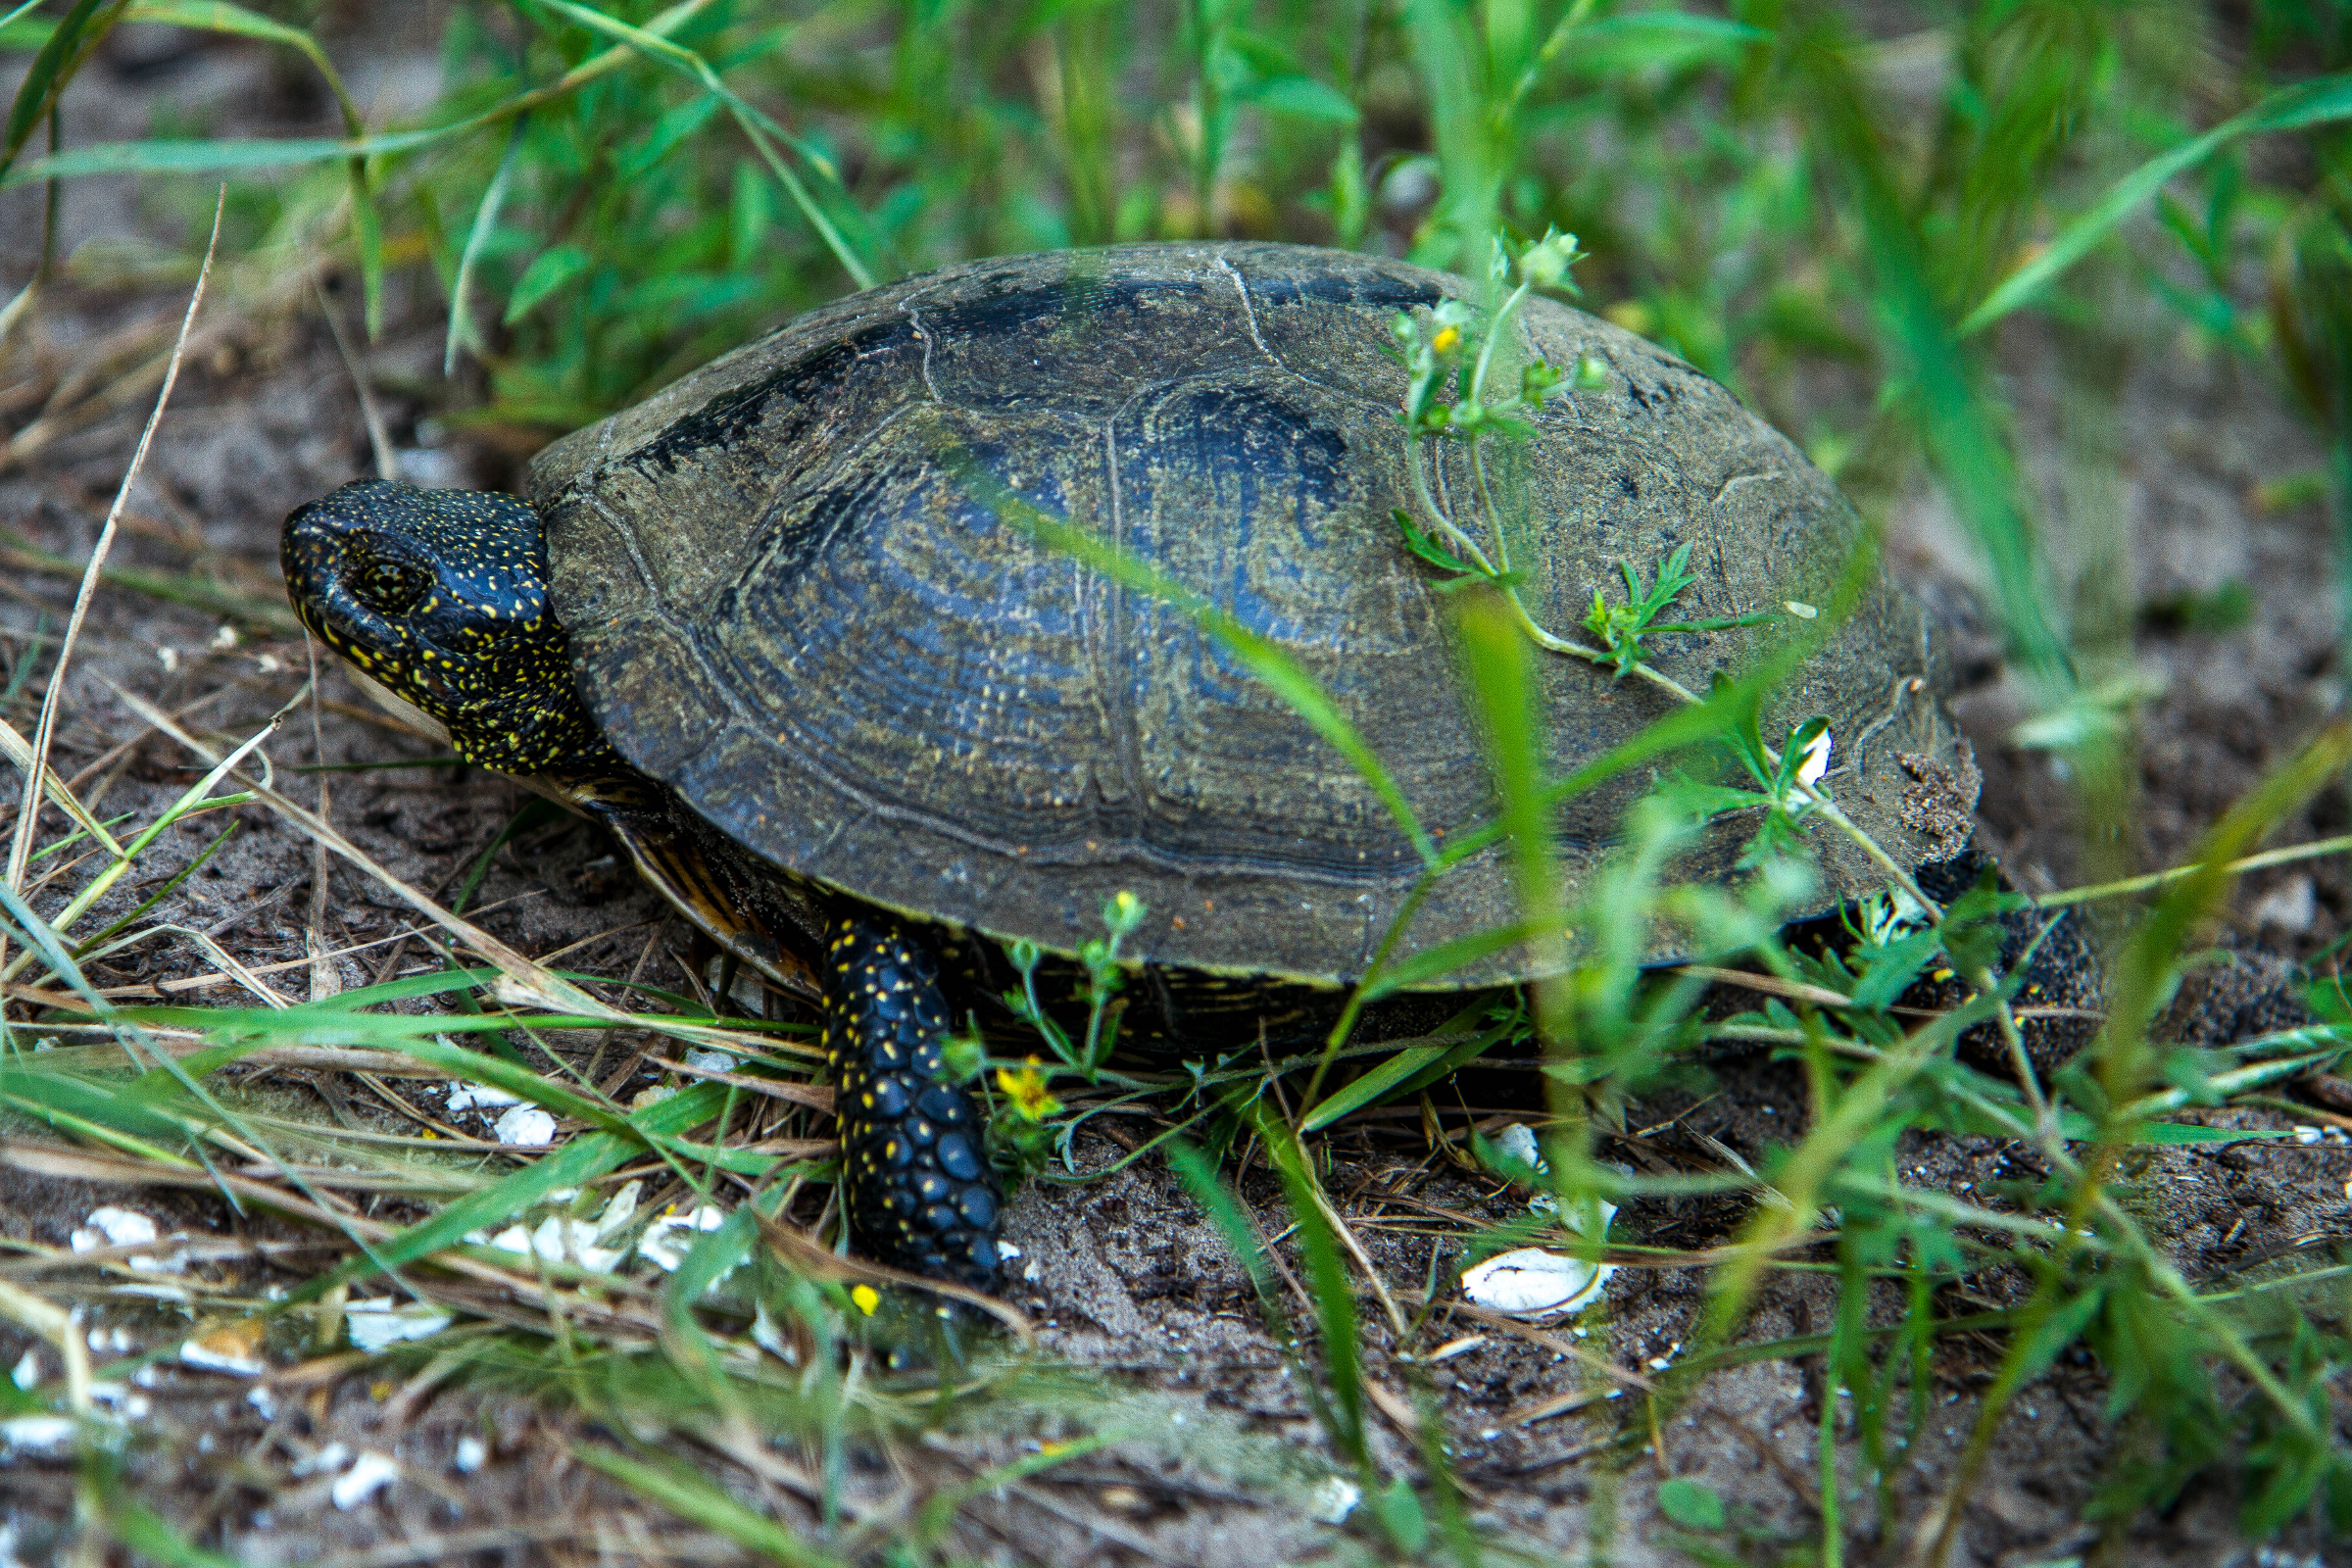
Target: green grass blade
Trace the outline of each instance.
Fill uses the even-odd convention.
[[[300,138],[207,140],[203,139],[163,139],[122,143],[99,143],[60,153],[8,172],[0,187],[91,174],[133,174],[244,173],[271,168],[415,151],[492,122],[489,116],[446,126],[371,135],[357,139]]]
[[[1381,1098],[1428,1066],[1448,1057],[1456,1048],[1444,1045],[1424,1045],[1401,1050],[1320,1102],[1298,1121],[1301,1134],[1315,1133],[1354,1110]]]
[[[843,1568],[844,1559],[826,1551],[734,1498],[705,1474],[673,1461],[655,1463],[630,1459],[610,1448],[581,1444],[569,1449],[577,1459],[688,1521],[791,1568]]]
[[[240,1560],[203,1549],[188,1542],[160,1517],[125,1494],[119,1477],[108,1476],[113,1485],[101,1485],[98,1495],[108,1499],[104,1504],[106,1526],[120,1543],[141,1557],[171,1568],[240,1568]]]
[[[1565,948],[1560,917],[1560,884],[1551,807],[1542,781],[1547,739],[1534,672],[1535,649],[1499,594],[1482,592],[1461,597],[1456,622],[1465,687],[1488,756],[1499,804],[1497,822],[1509,844],[1524,929],[1530,932],[1528,959],[1533,973],[1555,975],[1564,962]]]
[[[476,209],[450,292],[449,318],[445,339],[443,376],[455,375],[460,347],[475,341],[470,315],[469,295],[474,270],[493,230],[518,162],[528,122],[528,116],[515,119],[502,159]]]
[[[702,56],[661,36],[567,0],[534,0],[535,4],[564,16],[688,76],[724,103],[779,181],[859,289],[872,288],[888,269],[870,254],[874,240],[829,160],[735,94]],[[800,158],[854,216],[862,244],[854,246],[789,165],[768,142],[773,137]]]
[[[2278,89],[2253,108],[2141,165],[2109,189],[2091,209],[2069,224],[2049,245],[2001,282],[1958,326],[1960,337],[1974,334],[2030,302],[2051,281],[2090,253],[2127,216],[2170,181],[2237,140],[2253,135],[2314,127],[2352,118],[2352,74],[2328,76]]]
[[[1251,1105],[1252,1117],[1268,1156],[1281,1178],[1303,1257],[1318,1322],[1323,1361],[1331,1395],[1334,1442],[1370,1483],[1375,1474],[1364,1422],[1365,1399],[1354,1297],[1337,1240],[1318,1200],[1319,1191],[1296,1133],[1260,1101]]]
[[[128,0],[76,0],[37,53],[14,98],[4,132],[0,132],[0,185],[15,182],[11,168],[36,126],[51,112],[70,81],[122,16]]]

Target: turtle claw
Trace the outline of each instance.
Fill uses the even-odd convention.
[[[932,955],[886,916],[860,912],[835,921],[827,948],[826,1059],[841,1128],[845,1209],[855,1250],[892,1266],[989,1292],[999,1283],[1000,1263],[997,1242],[1003,1194],[984,1150],[986,1116],[970,1092],[943,1079],[950,1017]]]

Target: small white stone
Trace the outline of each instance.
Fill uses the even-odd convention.
[[[1498,1131],[1492,1140],[1500,1154],[1509,1160],[1532,1169],[1538,1176],[1548,1175],[1548,1167],[1541,1152],[1534,1131],[1522,1123],[1511,1123]]]
[[[1335,1526],[1343,1523],[1361,1500],[1361,1488],[1342,1477],[1332,1476],[1317,1485],[1309,1494],[1310,1516],[1319,1522]]]
[[[71,1233],[70,1244],[75,1254],[106,1249],[153,1246],[160,1237],[154,1219],[138,1211],[107,1206],[92,1210],[83,1226]],[[184,1255],[175,1254],[168,1258],[135,1255],[128,1260],[133,1269],[148,1271],[163,1270],[179,1271],[186,1267]]]
[[[93,1210],[87,1218],[88,1231],[76,1231],[74,1241],[74,1251],[80,1252],[98,1250],[102,1247],[123,1247],[154,1243],[160,1234],[153,1219],[137,1211],[107,1206]]]
[[[29,1390],[38,1384],[41,1377],[39,1352],[37,1347],[27,1348],[16,1363],[11,1375],[11,1381],[19,1390]]]
[[[2296,1144],[2305,1146],[2316,1145],[2322,1142],[2322,1131],[2318,1126],[2306,1124],[2297,1124],[2292,1129],[2293,1137]]]
[[[331,1442],[305,1458],[299,1460],[290,1467],[289,1473],[296,1478],[340,1471],[350,1462],[351,1452],[345,1445],[339,1442]]]
[[[705,1203],[686,1215],[668,1213],[659,1216],[651,1223],[637,1244],[637,1252],[666,1272],[674,1272],[681,1263],[697,1233],[717,1230],[725,1221],[725,1212]]]
[[[330,1490],[330,1499],[339,1510],[349,1511],[371,1499],[399,1477],[400,1468],[396,1461],[384,1454],[370,1450],[361,1453],[348,1469],[336,1479]]]
[[[265,1421],[275,1420],[278,1408],[276,1397],[267,1385],[258,1385],[248,1392],[245,1399]]]
[[[128,1422],[146,1418],[152,1411],[152,1403],[144,1395],[133,1392],[126,1384],[117,1381],[92,1382],[89,1392],[93,1399],[113,1410]]]
[[[51,1458],[63,1456],[71,1451],[76,1432],[75,1423],[69,1417],[50,1415],[26,1415],[0,1421],[0,1452],[9,1457]]]
[[[737,1056],[718,1050],[698,1048],[687,1053],[683,1059],[686,1066],[706,1071],[735,1072],[742,1062]]]
[[[631,1180],[609,1200],[595,1223],[595,1239],[601,1242],[607,1241],[627,1226],[634,1216],[643,1187],[642,1180]]]
[[[453,1460],[454,1468],[462,1474],[471,1474],[482,1468],[487,1459],[486,1445],[478,1438],[471,1435],[459,1439]]]
[[[462,1082],[451,1090],[446,1101],[446,1108],[451,1111],[491,1108],[515,1105],[521,1102],[518,1096],[484,1085]]]
[[[426,1339],[450,1326],[453,1315],[421,1303],[395,1304],[389,1297],[350,1301],[345,1308],[346,1331],[354,1348],[372,1354],[394,1344]]]
[[[504,1113],[495,1123],[494,1131],[500,1143],[513,1146],[544,1146],[553,1142],[556,1132],[556,1119],[549,1112],[535,1105],[516,1105]]]
[[[2258,927],[2273,926],[2284,931],[2298,934],[2309,930],[2316,920],[2318,910],[2314,885],[2310,876],[2296,876],[2273,889],[2256,902],[2248,912],[2251,923]]]

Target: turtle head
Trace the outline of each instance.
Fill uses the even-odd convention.
[[[479,765],[522,775],[577,773],[609,755],[576,690],[565,637],[549,601],[547,553],[541,521],[532,508],[517,498],[486,492],[428,490],[377,480],[354,481],[293,512],[283,528],[281,559],[291,604],[306,626],[376,688],[443,728],[457,753]]]

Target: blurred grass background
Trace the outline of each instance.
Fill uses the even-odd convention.
[[[360,12],[328,3],[243,7],[179,0],[55,0],[7,13],[0,39],[26,67],[0,143],[8,185],[126,172],[201,245],[217,176],[228,177],[226,288],[332,270],[358,278],[374,332],[390,277],[419,276],[446,320],[446,380],[415,390],[442,418],[521,449],[627,404],[698,363],[849,289],[969,257],[1116,240],[1232,235],[1375,249],[1442,268],[1482,266],[1492,236],[1579,235],[1581,302],[1724,379],[1839,478],[1868,514],[1924,484],[1940,487],[1975,548],[2011,664],[2033,691],[2035,739],[2075,764],[2095,866],[2123,874],[2132,749],[2127,587],[2110,572],[2062,590],[2045,563],[2112,548],[2112,539],[2056,540],[2025,466],[2002,378],[2008,333],[2054,333],[2077,368],[2067,397],[2113,409],[2118,345],[2157,342],[2273,383],[2323,434],[2332,466],[2274,480],[2277,505],[2324,496],[2352,540],[2352,2],[2015,0],[1972,6],[1752,3],[1680,9],[1573,0],[1195,0],[1189,4],[729,3],[449,5],[442,14],[439,95],[423,113],[379,122],[335,73]],[[2093,1340],[2161,1437],[2149,1465],[2117,1472],[2115,1508],[2164,1500],[2231,1443],[2255,1478],[2248,1526],[2273,1530],[2325,1491],[2352,1524],[2352,1470],[2326,1418],[2328,1387],[2352,1345],[2268,1322],[2260,1346],[2181,1293],[2103,1195],[2132,1098],[2153,1086],[2138,1030],[2221,881],[2189,883],[2120,947],[2124,1000],[2102,1059],[2107,1087],[2070,1090],[2096,1114],[2096,1152],[2039,1200],[2099,1245],[2032,1260],[2038,1283],[1978,1432],[1987,1443],[2005,1398],[2079,1336]],[[159,123],[136,142],[63,145],[52,110],[108,29],[128,21],[213,27],[277,47],[318,111],[313,139],[221,140],[201,123]],[[1874,1269],[1925,1280],[1944,1255],[1845,1189],[1850,1302],[1830,1348],[1838,1374],[1886,1421],[1901,1356],[1868,1349],[1860,1306]],[[1921,1105],[1903,1102],[1817,1134],[1816,1164],[1856,1168]],[[2215,851],[2242,852],[2310,776],[2292,775],[2224,827]],[[1327,1370],[1352,1410],[1352,1331],[1326,1292]],[[2241,1410],[2187,1367],[2210,1359],[2254,1376],[2264,1396]],[[1311,1244],[1311,1174],[1295,1152],[1282,1167]],[[139,260],[154,280],[193,271],[193,252]],[[91,253],[53,264],[122,277],[125,257]],[[1834,1464],[1829,1517],[1820,1560],[1838,1561]]]

